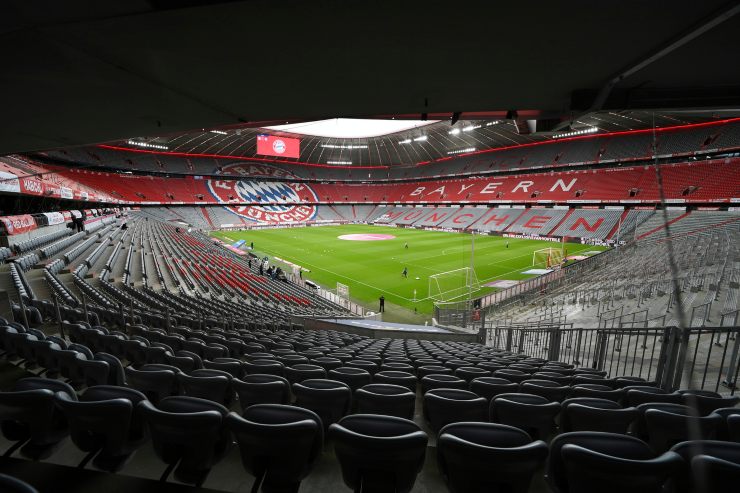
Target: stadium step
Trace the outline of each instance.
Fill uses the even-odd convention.
[[[616,225],[615,225],[609,233],[606,238],[606,240],[612,239],[614,235],[616,235],[619,230],[621,226],[624,222],[630,211],[629,209],[625,209]]]
[[[641,240],[657,232],[665,229],[665,227],[675,223],[688,216],[691,212],[687,212],[671,220],[666,223],[659,226],[645,233],[644,233],[637,237],[637,240]]]
[[[575,210],[574,208],[569,208],[567,212],[563,217],[551,230],[547,231],[546,235],[550,235],[560,227],[569,217]]]
[[[207,221],[211,228],[216,229],[216,228],[205,206],[200,208],[201,210],[203,215]]]

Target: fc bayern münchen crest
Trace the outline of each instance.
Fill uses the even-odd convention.
[[[317,213],[316,201],[318,197],[308,184],[285,181],[262,181],[260,177],[269,178],[288,179],[297,178],[291,173],[282,169],[262,164],[248,163],[235,163],[221,167],[220,174],[230,176],[222,180],[216,179],[208,179],[208,187],[214,197],[222,204],[254,204],[265,203],[270,205],[226,205],[225,209],[249,221],[261,223],[303,222],[314,219]]]

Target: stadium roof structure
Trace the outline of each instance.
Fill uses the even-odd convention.
[[[740,5],[731,0],[697,0],[595,2],[591,0],[510,2],[471,0],[462,8],[449,2],[380,0],[364,2],[286,0],[282,2],[210,0],[132,0],[125,2],[12,0],[0,6],[2,118],[0,122],[0,154],[125,141],[135,136],[168,140],[184,151],[248,152],[249,144],[233,137],[236,131],[248,136],[261,127],[335,118],[395,117],[438,122],[390,136],[371,137],[396,148],[377,164],[422,161],[468,146],[502,146],[551,136],[540,132],[566,132],[591,125],[607,131],[644,126],[655,111],[657,124],[663,126],[737,115],[740,104],[740,66],[735,61],[740,48]],[[506,121],[455,140],[447,132],[454,118],[462,125]],[[305,148],[318,144],[302,161],[325,162],[318,137],[310,137]],[[430,144],[402,147],[397,143],[422,131],[428,133]],[[213,129],[229,132],[224,135],[194,129]],[[538,122],[533,134],[530,121]]]
[[[385,166],[421,164],[446,158],[495,149],[550,141],[577,136],[582,137],[650,129],[654,126],[666,129],[724,121],[725,112],[716,112],[711,115],[695,112],[674,113],[639,111],[597,112],[580,117],[563,130],[537,130],[542,121],[526,119],[526,113],[519,120],[506,118],[506,113],[495,112],[471,114],[477,119],[461,119],[453,124],[449,115],[429,115],[445,119],[424,121],[405,120],[403,114],[393,119],[341,119],[325,120],[328,124],[313,122],[303,122],[268,127],[241,125],[193,131],[156,137],[138,137],[102,145],[101,147],[125,151],[192,157],[255,158],[268,161],[275,159],[257,154],[257,137],[266,134],[300,139],[300,155],[296,158],[279,157],[280,162],[351,166]],[[336,136],[364,132],[379,133],[383,131],[390,132],[383,135],[350,138]]]

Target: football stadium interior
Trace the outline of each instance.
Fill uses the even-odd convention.
[[[349,1],[135,0],[121,2],[14,0],[1,4],[0,173],[0,493],[198,492],[533,493],[726,493],[740,489],[740,3],[724,0],[524,2]]]

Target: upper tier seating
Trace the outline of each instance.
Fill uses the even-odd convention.
[[[547,141],[541,144],[490,150],[492,151],[443,159],[413,166],[395,164],[391,167],[381,166],[375,169],[354,169],[350,166],[312,166],[299,163],[255,162],[256,166],[266,166],[279,169],[288,176],[319,180],[353,180],[358,181],[394,179],[425,178],[439,176],[459,176],[506,171],[611,162],[627,162],[653,158],[653,132],[645,131],[640,133],[589,136],[583,138]],[[236,175],[241,171],[229,167],[233,160],[191,156],[175,156],[164,153],[133,153],[103,148],[78,148],[47,152],[49,156],[62,161],[130,170],[199,175],[227,174]],[[740,147],[740,122],[735,121],[729,123],[656,132],[657,154],[661,156],[676,156],[736,149]],[[364,164],[372,163],[372,157],[367,155]]]

